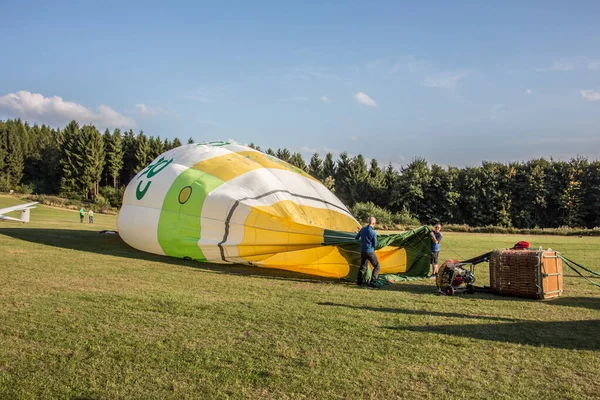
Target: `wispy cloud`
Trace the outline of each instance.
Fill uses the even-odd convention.
[[[595,60],[588,63],[588,68],[592,70],[600,69],[600,60]]]
[[[534,92],[530,89],[526,89],[525,92],[526,95],[530,95]]]
[[[585,67],[586,61],[586,57],[577,57],[565,58],[556,60],[548,67],[544,67],[536,68],[536,70],[541,72],[560,71],[558,72],[572,71],[580,68]]]
[[[175,111],[153,106],[150,106],[142,103],[140,104],[136,104],[135,107],[136,108],[135,113],[139,114],[139,115],[147,117],[168,116],[173,116],[177,117],[177,113]]]
[[[359,136],[351,136],[350,139],[352,141],[357,141],[359,140]]]
[[[33,93],[22,90],[15,93],[8,93],[0,98],[0,109],[11,113],[17,116],[52,125],[60,125],[65,124],[72,120],[76,120],[81,124],[93,124],[100,128],[132,128],[136,126],[135,120],[124,116],[108,106],[102,104],[97,107],[95,112],[78,103],[67,101],[58,96],[46,97],[38,93]]]
[[[197,101],[205,103],[211,103],[222,98],[230,90],[224,86],[214,86],[212,87],[198,88],[193,92],[184,96],[185,99],[190,100]]]
[[[300,151],[306,153],[314,154],[315,153],[319,151],[317,149],[304,146],[302,147],[300,147]]]
[[[450,89],[455,89],[460,82],[462,80],[467,77],[471,74],[471,70],[461,70],[463,71],[447,72],[441,73],[428,75],[423,79],[422,85],[426,87],[432,87]]]
[[[310,65],[305,64],[298,67],[291,68],[288,74],[288,77],[293,79],[308,80],[316,79],[333,80],[341,80],[341,78],[335,74],[328,68],[318,67]]]
[[[588,101],[600,101],[600,93],[599,91],[589,90],[590,89],[586,90],[581,89],[580,93],[583,97],[585,99]]]
[[[356,101],[361,104],[372,107],[378,107],[378,104],[370,97],[365,93],[363,92],[358,92],[353,96]]]
[[[155,116],[159,114],[160,114],[159,110],[155,108],[153,108],[142,103],[143,104],[136,104],[135,106],[137,111],[140,115],[149,116]]]
[[[432,68],[431,63],[425,60],[419,59],[411,55],[410,55],[399,58],[389,71],[390,74],[394,74],[402,70],[405,70],[411,73],[423,72],[428,69]]]
[[[330,101],[328,97],[326,96],[321,96],[320,99],[322,102],[329,103]]]
[[[309,98],[304,96],[292,96],[294,97],[290,97],[282,98],[278,99],[277,102],[308,102],[309,100]]]

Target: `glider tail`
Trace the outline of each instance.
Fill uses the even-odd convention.
[[[26,208],[26,209],[21,210],[20,219],[21,222],[26,223],[30,221],[30,208]]]

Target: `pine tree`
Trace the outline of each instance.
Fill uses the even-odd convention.
[[[4,171],[6,160],[7,155],[8,153],[4,143],[5,139],[5,129],[7,129],[5,124],[1,119],[0,122],[0,189],[2,186],[2,181],[4,177]]]
[[[3,126],[0,132],[0,153],[3,154],[3,160],[0,164],[4,165],[0,171],[0,178],[8,188],[16,188],[20,183],[23,176],[24,166],[24,158],[23,145],[20,140],[23,136],[22,130],[23,126],[20,120],[14,121],[8,120]]]
[[[337,163],[337,168],[335,178],[335,190],[337,195],[344,204],[349,205],[352,201],[350,192],[350,188],[348,186],[348,180],[351,160],[348,156],[346,152],[342,152]]]
[[[276,153],[270,148],[268,148],[266,152],[266,154],[276,157]]]
[[[194,140],[192,137],[188,138],[187,143],[188,144],[192,144],[196,142]]]
[[[291,158],[291,154],[289,150],[286,148],[282,149],[278,149],[276,153],[276,157],[285,162],[289,162]]]
[[[384,171],[380,168],[376,159],[372,159],[370,165],[368,173],[368,186],[366,196],[366,200],[370,201],[379,206],[380,207],[385,207],[387,202]]]
[[[24,165],[24,159],[21,140],[20,142],[18,123],[10,120],[8,120],[0,129],[0,152],[4,159],[0,163],[3,169],[0,169],[0,179],[7,188],[15,188],[19,185],[23,175]]]
[[[77,161],[77,143],[80,133],[79,124],[73,120],[63,129],[63,141],[61,147],[62,151],[61,162],[61,168],[62,172],[61,177],[61,192],[66,193],[81,193],[81,188],[80,177],[82,172]]]
[[[351,206],[358,202],[363,202],[368,199],[369,181],[369,174],[366,162],[363,156],[360,153],[359,155],[351,159],[345,180],[345,186],[349,195],[349,199],[348,205]]]
[[[101,186],[108,186],[111,179],[108,160],[110,152],[110,144],[112,140],[112,136],[110,130],[106,128],[102,136],[103,141],[104,145],[104,152],[106,156],[106,161],[104,164],[102,175]]]
[[[163,141],[161,139],[158,135],[153,146],[152,151],[153,156],[152,159],[154,159],[161,155],[162,153],[166,151],[163,145]]]
[[[123,141],[121,135],[121,131],[116,128],[110,138],[107,155],[107,163],[109,174],[112,179],[113,188],[117,189],[118,185],[118,179],[120,175],[121,170],[123,167],[124,162],[123,158],[124,154],[123,149]]]
[[[55,130],[43,125],[41,129],[43,137],[49,137],[48,141],[40,150],[40,159],[37,164],[36,183],[36,190],[45,194],[55,194],[59,193],[60,187],[61,171],[60,164],[61,152],[62,134],[59,130]]]
[[[308,173],[312,176],[317,179],[323,180],[324,179],[323,174],[323,168],[322,161],[320,158],[318,153],[314,153],[311,158],[308,168]]]
[[[147,166],[151,160],[150,157],[150,149],[149,144],[147,138],[141,130],[137,137],[135,157],[136,161],[136,166],[134,171],[134,175],[136,174]]]
[[[123,165],[121,171],[121,175],[120,183],[126,186],[135,175],[134,171],[137,163],[136,154],[137,141],[134,133],[131,129],[125,133],[122,138],[123,160]]]
[[[173,141],[172,143],[172,147],[170,148],[176,148],[182,146],[182,144],[180,140],[176,137]]]
[[[295,153],[290,157],[289,162],[292,166],[293,165],[302,170],[305,171],[307,167],[305,162],[303,159],[302,155],[299,153]]]
[[[334,162],[332,153],[327,153],[327,154],[323,163],[323,167],[322,172],[323,179],[326,179],[327,177],[331,177],[335,180],[336,173],[337,171],[335,162]]]
[[[101,180],[105,159],[104,145],[102,136],[98,130],[92,125],[86,125],[81,128],[81,132],[77,139],[76,146],[76,153],[77,163],[81,172],[80,178],[82,193],[84,197],[92,196],[93,199],[98,195],[99,189],[99,184]]]

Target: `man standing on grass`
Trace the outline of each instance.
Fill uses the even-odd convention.
[[[441,224],[437,223],[434,227],[434,231],[431,232],[431,237],[432,241],[431,246],[431,253],[432,275],[428,278],[434,279],[437,277],[438,271],[438,259],[440,248],[440,243],[442,240],[443,236],[441,233]]]
[[[376,282],[379,274],[380,266],[375,251],[377,244],[377,235],[374,229],[376,221],[375,217],[369,217],[369,224],[361,229],[354,238],[361,240],[361,263],[357,277],[357,285],[361,286],[367,282],[364,282],[364,277],[368,267],[369,261],[374,267],[370,282],[368,282],[368,286],[372,288],[376,288]]]
[[[92,224],[93,222],[94,214],[92,209],[91,208],[88,214],[89,218],[89,223]]]
[[[82,206],[79,211],[80,217],[80,222],[83,223],[85,212],[84,208]]]

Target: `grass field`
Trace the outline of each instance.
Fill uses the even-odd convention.
[[[377,290],[360,289],[348,282],[320,279],[281,272],[234,266],[209,265],[150,255],[131,249],[116,236],[98,234],[101,229],[116,229],[116,216],[95,215],[96,224],[80,223],[77,212],[41,207],[32,210],[30,224],[0,221],[0,399],[84,398],[105,399],[255,398],[366,399],[415,398],[571,399],[598,398],[600,391],[600,290],[565,269],[565,294],[559,299],[543,302],[479,293],[449,297],[436,295],[434,281],[426,280],[389,285]],[[528,240],[532,246],[550,247],[593,269],[600,270],[600,237],[568,237],[445,233],[440,259],[468,258],[496,248],[510,247],[519,240]],[[476,268],[477,284],[488,284],[487,263]],[[19,203],[16,199],[0,196],[0,208]]]

